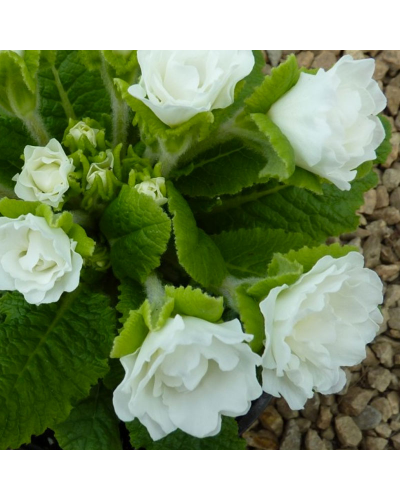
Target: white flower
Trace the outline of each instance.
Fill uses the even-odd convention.
[[[86,136],[90,143],[91,143],[95,148],[97,144],[96,135],[100,130],[89,127],[85,122],[81,121],[74,126],[70,129],[68,133],[78,142],[82,135]]]
[[[260,364],[260,359],[245,342],[253,337],[243,333],[239,321],[235,320],[221,324],[215,324],[193,317],[182,317],[178,315],[169,319],[161,330],[149,333],[140,349],[134,353],[120,358],[126,373],[124,379],[114,392],[114,408],[119,418],[124,421],[130,421],[137,418],[146,426],[153,440],[157,440],[179,428],[188,434],[201,438],[216,435],[221,430],[221,415],[235,417],[247,413],[253,400],[260,396],[262,391],[256,377],[256,365]]]
[[[170,126],[175,126],[187,121],[198,113],[220,108],[226,108],[234,102],[234,91],[236,84],[250,73],[254,65],[254,57],[251,50],[228,50],[222,51],[214,50],[192,51],[188,50],[172,51],[142,51],[138,50],[138,59],[142,74],[140,83],[132,86],[127,90],[131,95],[145,103],[161,121]]]
[[[103,161],[96,163],[91,163],[87,176],[87,184],[86,189],[90,189],[92,186],[96,177],[99,177],[102,181],[104,188],[107,183],[107,171],[112,171],[114,164],[114,158],[111,150],[106,150],[106,157]]]
[[[260,307],[266,323],[266,343],[262,361],[263,369],[263,390],[277,397],[283,396],[292,409],[302,409],[307,399],[313,397],[313,390],[326,394],[336,393],[343,388],[346,378],[341,366],[352,366],[361,362],[366,356],[365,345],[374,339],[383,318],[377,306],[382,302],[382,284],[376,273],[363,267],[364,257],[356,252],[352,252],[338,259],[328,256],[322,257],[311,270],[290,286],[284,285],[272,289],[267,298],[262,301]]]
[[[135,185],[135,189],[140,193],[142,193],[150,197],[159,205],[164,205],[169,200],[163,195],[163,190],[165,194],[165,177],[157,177],[140,183]]]
[[[75,252],[76,242],[70,239],[62,229],[49,227],[45,219],[31,214],[27,214],[15,219],[0,216],[0,290],[12,291],[16,290],[23,294],[26,301],[31,304],[44,304],[58,301],[63,292],[70,292],[77,288],[83,260],[81,256]]]
[[[63,199],[64,193],[69,189],[68,174],[74,170],[73,160],[67,157],[60,143],[55,139],[51,139],[45,147],[26,146],[24,152],[25,162],[21,173],[14,176],[13,180],[17,182],[15,188],[15,192],[19,198],[28,201],[38,201],[56,208]]]
[[[376,82],[372,79],[375,63],[373,59],[353,60],[351,56],[344,56],[327,73],[321,68],[316,75],[301,73],[298,83],[271,107],[268,115],[288,139],[294,150],[297,165],[329,180],[342,190],[350,190],[349,182],[356,177],[356,168],[364,162],[376,158],[375,151],[385,137],[383,126],[376,115],[386,107],[386,99]]]

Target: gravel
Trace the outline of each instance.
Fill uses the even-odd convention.
[[[266,75],[277,65],[277,57],[285,58],[288,53],[295,53],[301,65],[310,68],[330,68],[341,55],[350,54],[357,59],[373,56],[376,61],[375,78],[387,96],[388,104],[385,113],[392,126],[392,151],[384,165],[375,168],[380,180],[378,187],[365,193],[365,201],[359,212],[361,226],[354,232],[340,236],[343,244],[355,244],[359,246],[365,257],[367,267],[375,270],[384,282],[385,298],[382,310],[385,320],[376,339],[366,350],[367,356],[362,364],[346,370],[348,384],[340,394],[327,396],[317,395],[300,411],[292,411],[283,399],[275,399],[260,418],[244,436],[250,449],[323,449],[400,450],[400,159],[399,155],[400,133],[400,51],[337,51],[306,50],[302,51],[270,51],[266,57]]]

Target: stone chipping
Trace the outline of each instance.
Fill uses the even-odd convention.
[[[360,225],[356,231],[330,240],[358,246],[365,257],[366,266],[376,271],[384,283],[383,324],[373,343],[368,346],[366,359],[359,365],[346,369],[347,384],[339,394],[326,396],[317,394],[308,402],[303,410],[293,412],[282,398],[273,400],[260,417],[244,435],[250,449],[315,450],[353,449],[374,450],[400,450],[400,154],[400,51],[388,50],[338,50],[328,51],[304,50],[300,51],[265,51],[266,65],[264,71],[266,75],[290,53],[295,53],[300,65],[310,68],[320,68],[329,69],[341,55],[350,54],[356,59],[375,57],[376,65],[374,77],[386,94],[388,105],[384,112],[392,126],[392,151],[385,163],[375,168],[380,181],[377,187],[365,193],[364,204],[359,211]]]

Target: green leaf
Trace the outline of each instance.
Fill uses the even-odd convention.
[[[317,175],[302,168],[296,167],[294,173],[287,179],[283,182],[287,185],[294,186],[301,188],[307,189],[317,194],[323,194],[323,191],[321,183],[321,178]]]
[[[146,298],[142,285],[125,277],[121,282],[118,288],[119,293],[118,298],[118,303],[116,307],[117,311],[121,314],[120,321],[123,325],[128,317],[131,310],[135,310],[139,308]]]
[[[59,140],[63,138],[64,131],[68,124],[68,118],[80,118],[88,117],[100,121],[104,114],[109,115],[111,111],[110,99],[107,91],[98,72],[90,72],[81,62],[79,51],[57,51],[55,66],[49,68],[48,63],[40,68],[38,76],[40,95],[40,111],[46,126],[52,136]],[[68,102],[75,116],[69,114]]]
[[[377,157],[373,162],[376,164],[383,164],[386,160],[390,153],[392,149],[392,145],[390,141],[391,137],[392,129],[391,124],[387,118],[383,115],[379,115],[378,117],[381,121],[385,131],[385,137],[383,141],[377,149],[376,151]]]
[[[88,395],[91,386],[97,382],[98,378],[104,376],[108,369],[107,361],[115,331],[115,313],[108,305],[108,299],[103,295],[89,291],[80,286],[74,293],[64,295],[59,303],[37,306],[28,305],[18,292],[8,293],[0,299],[0,314],[4,318],[0,328],[0,448],[17,448],[22,444],[30,441],[32,434],[39,435],[56,424],[66,419],[73,405]]]
[[[115,337],[113,347],[110,356],[112,358],[120,358],[133,353],[141,346],[149,331],[149,329],[146,324],[143,316],[141,312],[132,310],[120,331],[119,335]]]
[[[270,76],[266,76],[263,82],[246,101],[247,108],[250,113],[267,113],[273,104],[278,100],[296,84],[300,76],[300,72],[298,68],[297,61],[294,55],[290,55],[285,62],[273,69]]]
[[[144,321],[147,327],[151,331],[156,331],[163,327],[166,322],[170,317],[173,311],[174,305],[174,299],[166,296],[163,300],[157,303],[151,303],[147,298],[142,305],[139,311],[143,316]]]
[[[308,236],[314,243],[319,244],[325,241],[327,237],[340,235],[345,232],[351,232],[357,228],[359,219],[355,212],[363,203],[363,193],[376,185],[377,179],[375,172],[370,172],[367,176],[352,182],[352,189],[348,191],[341,191],[333,185],[323,184],[323,195],[318,195],[307,190],[294,187],[279,186],[275,189],[254,189],[250,192],[221,200],[221,204],[209,212],[198,215],[199,225],[209,233],[218,233],[222,231],[231,229],[260,227],[282,229],[293,232],[303,233]]]
[[[165,286],[166,296],[174,299],[174,306],[173,313],[177,314],[197,317],[210,322],[216,322],[220,320],[224,310],[223,297],[213,297],[207,294],[198,288],[192,288],[192,286],[176,288],[172,286]]]
[[[347,245],[343,246],[337,243],[330,245],[321,245],[313,248],[305,247],[299,250],[292,250],[284,255],[283,257],[289,261],[296,262],[302,265],[304,273],[308,272],[322,257],[329,255],[335,258],[339,258],[345,256],[350,252],[359,251],[357,247]]]
[[[88,398],[80,402],[71,412],[67,419],[63,422],[54,426],[55,436],[61,448],[68,450],[121,450],[122,448],[119,430],[119,421],[115,414],[112,401],[112,392],[107,389],[101,384],[93,387]]]
[[[240,229],[236,231],[228,231],[211,237],[220,250],[226,264],[228,271],[235,276],[242,278],[257,276],[264,277],[267,273],[267,267],[275,252],[286,252],[293,248],[298,249],[311,242],[311,238],[305,234],[299,233],[293,233],[280,229],[270,229],[254,228],[252,229]]]
[[[260,153],[238,140],[233,140],[215,147],[209,150],[205,153],[194,159],[189,174],[185,177],[182,176],[182,171],[176,171],[180,176],[179,180],[175,182],[176,187],[184,194],[193,197],[201,196],[206,197],[213,197],[225,194],[235,194],[239,192],[244,188],[249,187],[257,183],[266,182],[261,173],[266,166],[267,160]]]
[[[212,198],[216,196],[227,194],[235,194],[239,192],[244,188],[253,186],[255,184],[266,181],[265,176],[262,172],[267,164],[267,160],[257,151],[237,140],[233,140],[215,147],[203,154],[193,160],[191,173],[183,178],[181,170],[175,171],[182,176],[174,183],[182,194],[194,197],[205,197]]]
[[[0,212],[4,217],[13,218],[17,218],[22,215],[32,214],[36,214],[36,209],[40,206],[40,202],[33,202],[13,199],[5,198],[0,199]]]
[[[260,352],[263,348],[265,337],[265,326],[264,319],[259,306],[259,302],[249,295],[247,292],[248,285],[244,284],[236,288],[235,295],[236,303],[239,311],[240,319],[243,324],[245,332],[253,335],[253,339],[248,343],[254,352]]]
[[[223,280],[227,272],[223,258],[218,248],[209,236],[203,231],[197,227],[195,219],[187,203],[170,181],[167,185],[169,211],[173,216],[173,225],[175,237],[175,241],[179,262],[190,276],[196,281],[204,286],[219,285]]]
[[[266,150],[267,148],[269,160],[265,168],[260,174],[262,176],[268,176],[275,177],[281,180],[286,179],[292,176],[295,170],[295,158],[294,151],[289,141],[286,137],[267,115],[260,113],[253,113],[251,117],[258,129],[268,140],[268,147],[265,143]]]
[[[24,151],[25,146],[33,142],[20,120],[15,118],[11,118],[0,114],[0,184],[5,187],[11,190],[8,196],[10,196],[14,191],[15,182],[11,180],[14,175],[20,172],[23,164],[21,157]]]
[[[263,300],[269,293],[272,289],[285,284],[289,285],[295,282],[300,277],[303,272],[303,266],[296,261],[289,260],[279,253],[275,254],[273,259],[268,267],[268,275],[266,278],[259,281],[246,289],[247,293],[259,301]]]
[[[244,450],[246,447],[246,441],[238,436],[238,427],[236,422],[233,418],[223,417],[221,431],[217,436],[200,439],[189,435],[178,429],[164,438],[154,442],[149,435],[146,428],[136,419],[126,424],[130,434],[130,440],[133,447],[137,449],[158,450]]]
[[[111,262],[116,276],[121,279],[127,277],[143,282],[153,269],[159,266],[161,255],[165,252],[170,235],[171,223],[166,213],[149,197],[128,186],[124,185],[117,199],[110,204],[102,217],[100,225],[101,229],[111,244]]]

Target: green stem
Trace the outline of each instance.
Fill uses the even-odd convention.
[[[104,57],[102,57],[101,74],[104,84],[110,95],[113,119],[113,147],[114,147],[121,143],[123,144],[123,150],[125,150],[127,146],[127,140],[129,121],[129,108],[126,102],[118,96],[115,90],[114,83],[109,71],[109,69]]]
[[[32,136],[35,139],[39,146],[45,146],[49,142],[50,138],[49,134],[40,115],[36,109],[35,111],[30,114],[25,116],[21,116],[20,119],[21,119]]]
[[[274,188],[261,191],[254,192],[247,195],[240,195],[222,202],[222,205],[217,206],[206,215],[217,213],[236,208],[245,204],[256,200],[263,197],[274,193],[286,188],[291,187],[286,185],[281,185]]]
[[[61,103],[65,112],[66,116],[71,119],[76,120],[76,116],[74,110],[66,92],[60,79],[59,74],[55,66],[52,66],[52,71],[55,81],[55,83],[61,99]]]

